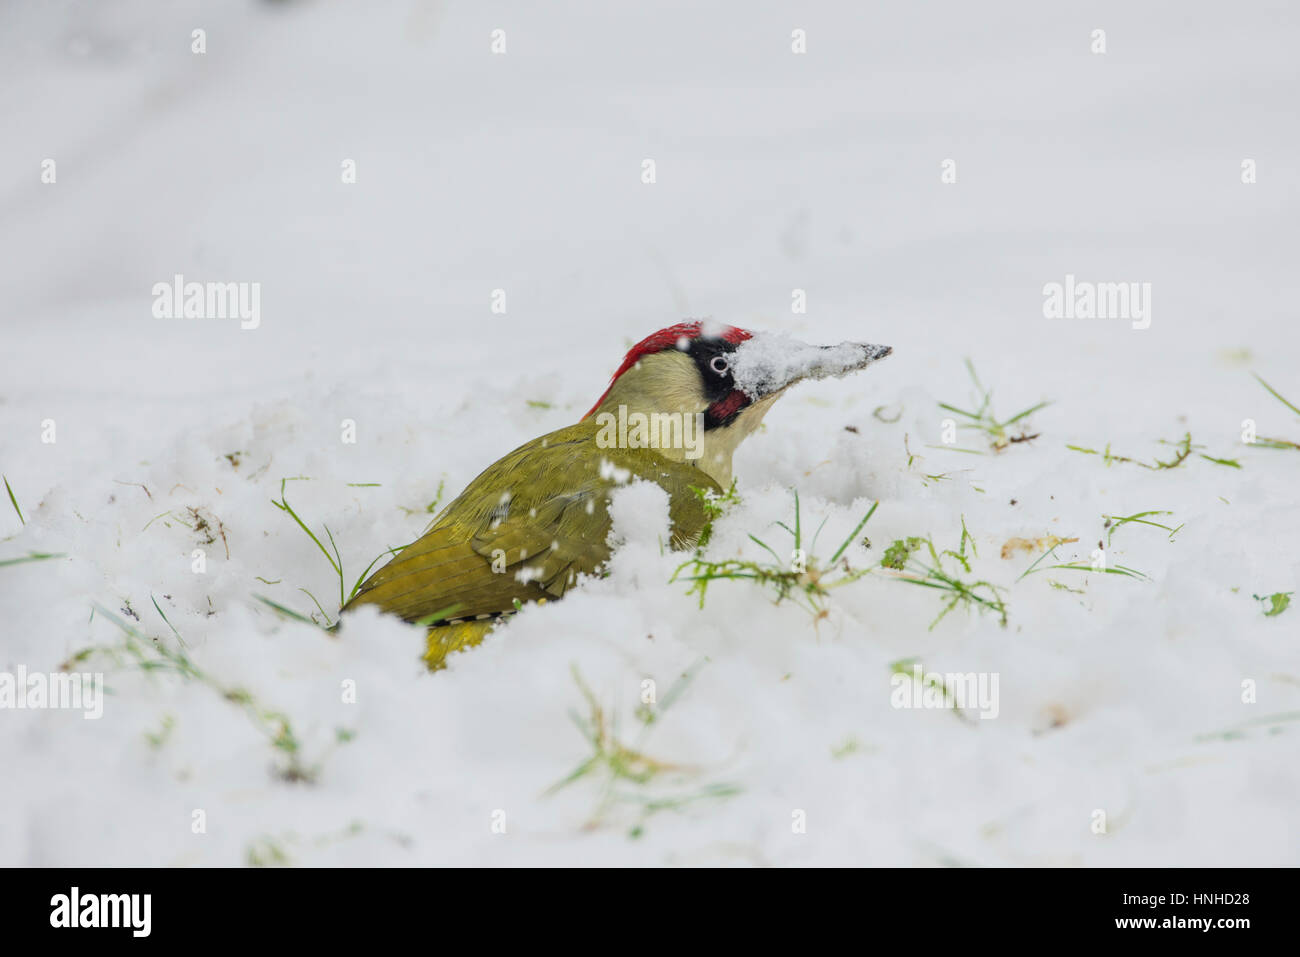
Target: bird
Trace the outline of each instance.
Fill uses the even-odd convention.
[[[585,575],[597,574],[610,555],[610,496],[621,486],[637,479],[656,483],[668,493],[672,546],[677,550],[694,546],[708,518],[704,498],[732,487],[733,455],[779,397],[800,380],[846,375],[891,354],[891,347],[851,342],[830,346],[811,346],[779,333],[759,333],[706,320],[686,320],[659,330],[630,347],[598,401],[578,422],[528,441],[485,469],[435,517],[423,533],[367,578],[341,612],[367,605],[428,627],[424,661],[431,671],[445,667],[449,654],[478,645],[499,622],[532,601],[540,604],[562,598]]]

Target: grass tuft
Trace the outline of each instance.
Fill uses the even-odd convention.
[[[1083,454],[1100,456],[1107,467],[1115,463],[1132,464],[1152,471],[1169,470],[1179,467],[1195,453],[1202,459],[1221,466],[1242,469],[1241,464],[1237,460],[1212,456],[1199,452],[1207,446],[1194,443],[1189,431],[1181,439],[1175,440],[1160,439],[1159,444],[1173,447],[1174,451],[1170,459],[1153,458],[1149,463],[1130,456],[1122,455],[1112,452],[1110,442],[1101,450],[1070,444],[1065,445],[1067,449]]]
[[[273,505],[289,515],[324,555],[337,576],[339,583],[340,607],[346,603],[345,589],[341,556],[328,526],[323,526],[326,535],[334,551],[333,556],[317,536],[299,516],[287,500],[286,487],[288,478],[282,478],[280,489],[281,495],[280,500],[272,500]],[[308,593],[320,609],[319,602]],[[326,621],[330,620],[326,615]]]
[[[634,805],[638,811],[627,835],[632,838],[640,837],[649,818],[656,813],[667,810],[680,810],[699,801],[724,799],[740,793],[740,787],[727,783],[714,783],[695,790],[682,790],[681,785],[684,780],[698,773],[697,769],[669,763],[648,757],[643,750],[650,729],[680,697],[700,669],[699,662],[685,672],[667,691],[657,706],[644,704],[635,712],[640,728],[635,741],[627,745],[618,738],[617,718],[608,715],[582,677],[576,665],[572,665],[572,675],[586,704],[587,714],[570,709],[569,716],[591,748],[591,754],[566,776],[546,790],[543,796],[550,796],[584,779],[596,781],[598,791],[597,804],[584,828],[598,828],[617,805]],[[661,785],[673,785],[666,791]]]
[[[324,555],[338,579],[340,600],[339,605],[340,610],[357,594],[368,575],[378,562],[387,556],[398,553],[402,548],[389,548],[373,559],[356,580],[349,592],[346,587],[341,554],[333,535],[326,524],[322,526],[330,546],[329,550],[297,513],[287,500],[286,485],[290,478],[281,478],[280,499],[271,501],[273,505],[289,515]],[[327,628],[334,628],[337,624],[337,615],[333,622],[317,598],[308,589],[298,588],[311,599],[323,617]],[[254,596],[271,607],[296,619],[307,620],[316,625],[314,617],[307,619],[274,602],[260,596]],[[429,507],[431,511],[437,503],[436,499]]]
[[[189,656],[182,638],[154,600],[155,607],[177,639],[180,647],[173,647],[164,640],[147,636],[117,615],[99,605],[94,606],[95,613],[107,618],[121,630],[124,638],[122,646],[93,646],[80,650],[63,665],[65,670],[95,655],[106,656],[121,668],[133,668],[150,673],[169,673],[208,688],[244,712],[277,752],[282,762],[276,769],[278,776],[284,781],[312,783],[318,775],[319,766],[305,764],[300,742],[287,714],[261,706],[246,689],[224,684],[200,669]]]
[[[1056,569],[1061,570],[1073,570],[1123,576],[1139,580],[1149,581],[1150,577],[1135,569],[1126,566],[1103,564],[1099,566],[1081,562],[1060,563],[1039,567],[1040,563],[1049,558],[1056,558],[1056,546],[1047,551],[1037,559],[1017,578],[1017,582],[1029,575],[1037,572]]]
[[[958,577],[958,573],[944,568],[944,557],[952,558],[968,575],[971,570],[967,549],[969,544],[972,557],[977,557],[973,538],[967,530],[963,519],[959,549],[939,551],[930,538],[918,536],[896,540],[886,551],[881,566],[900,572],[894,577],[899,581],[944,592],[944,605],[938,616],[929,624],[930,631],[959,604],[995,612],[1002,626],[1007,626],[1008,610],[999,588],[986,580],[965,581]],[[929,557],[929,563],[917,558],[923,546]]]
[[[701,553],[707,546],[712,536],[714,521],[732,507],[740,503],[741,499],[738,493],[736,480],[734,478],[728,491],[720,494],[713,489],[694,486],[687,486],[699,501],[706,516],[706,520],[697,539],[696,552]]]
[[[1184,527],[1186,523],[1182,523],[1175,527],[1171,527],[1155,521],[1150,520],[1149,516],[1164,515],[1172,515],[1173,512],[1165,510],[1149,510],[1122,517],[1110,515],[1103,515],[1104,527],[1108,530],[1106,544],[1110,546],[1114,534],[1121,526],[1132,523],[1161,529],[1167,531],[1169,540],[1173,539],[1174,535]]]
[[[976,391],[976,403],[974,412],[946,403],[939,403],[940,408],[961,416],[966,420],[957,427],[981,432],[989,441],[990,448],[995,452],[1001,452],[1010,445],[1031,441],[1038,437],[1040,433],[1029,434],[1022,425],[1015,436],[1008,431],[1011,426],[1022,422],[1035,412],[1050,405],[1051,401],[1042,401],[1004,420],[997,418],[992,409],[992,390],[985,388],[981,382],[969,357],[964,362]],[[956,449],[946,446],[940,446],[950,450],[985,454],[976,450]]]
[[[831,589],[856,580],[870,572],[869,568],[853,569],[843,557],[845,551],[854,542],[880,503],[874,503],[854,529],[842,542],[828,561],[823,562],[813,554],[821,527],[814,535],[809,548],[805,552],[800,503],[797,490],[794,494],[795,514],[793,528],[783,522],[775,523],[793,537],[793,550],[789,559],[784,559],[768,544],[751,533],[748,537],[772,557],[772,561],[731,558],[716,562],[705,558],[701,550],[678,567],[669,582],[681,580],[693,583],[687,593],[699,594],[700,607],[704,606],[708,585],[717,580],[749,580],[776,592],[775,604],[790,598],[819,620],[828,615],[826,601]]]

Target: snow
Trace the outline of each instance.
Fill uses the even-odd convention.
[[[1299,862],[1300,606],[1268,618],[1253,596],[1300,590],[1300,452],[1243,444],[1243,428],[1300,442],[1300,421],[1249,374],[1300,402],[1295,230],[1300,204],[1293,56],[1300,26],[1291,4],[1254,2],[1229,19],[1208,4],[976,5],[818,6],[514,4],[21,4],[0,8],[0,183],[0,463],[27,522],[0,500],[0,562],[38,552],[66,557],[0,566],[0,672],[48,673],[93,646],[72,668],[105,672],[102,718],[54,709],[0,709],[0,865],[859,864],[1295,865]],[[277,499],[337,543],[348,588],[383,550],[407,543],[481,470],[512,449],[583,414],[633,341],[691,315],[816,344],[883,341],[894,353],[859,376],[798,384],[736,455],[739,501],[716,521],[708,557],[770,560],[751,534],[786,556],[797,488],[806,550],[826,559],[880,501],[843,556],[866,576],[830,591],[822,618],[750,581],[713,581],[701,606],[666,547],[662,498],[635,482],[618,492],[610,573],[517,616],[437,675],[422,668],[423,631],[363,607],[335,634],[277,615],[258,595],[305,614],[338,608],[339,577]],[[1002,588],[1009,621],[944,602],[878,565],[891,541],[919,535],[958,551],[963,520],[978,550],[965,577]],[[893,707],[892,674],[910,658],[930,672],[998,675],[998,717],[964,722],[946,710]],[[151,288],[180,274],[188,281],[260,283],[260,320],[154,318]],[[1152,283],[1150,321],[1044,318],[1043,288],[1076,280]],[[588,689],[615,740],[666,767],[610,805],[599,772],[551,790],[592,754]],[[1177,534],[1133,523],[1116,528],[1106,557],[1146,579],[1066,569],[1021,576],[1038,555],[999,556],[1009,539],[1074,538],[1057,559],[1089,565],[1107,516],[1151,510]],[[973,409],[969,356],[1001,417],[1052,401],[1008,431],[1039,436],[996,453],[937,403]],[[137,668],[113,616],[141,634],[140,655],[185,654],[197,677]],[[1176,469],[1150,470],[1066,447],[1167,461],[1185,432],[1201,447]],[[808,53],[790,53],[792,29],[807,30]],[[1089,53],[1093,29],[1107,30],[1107,54]],[[206,28],[207,53],[189,51],[194,28]]]
[[[800,342],[789,336],[768,334],[745,340],[736,350],[733,359],[733,380],[737,388],[753,398],[759,398],[803,380],[844,376],[888,355],[889,347],[856,343],[843,343],[833,346],[816,346]]]
[[[609,512],[612,523],[610,535],[610,546],[626,547],[633,543],[652,544],[658,547],[667,542],[670,536],[669,497],[662,487],[652,482],[636,481],[615,490],[610,496]]]

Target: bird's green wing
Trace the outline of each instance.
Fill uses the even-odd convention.
[[[609,494],[633,476],[657,482],[669,493],[673,543],[678,548],[695,541],[706,519],[702,503],[689,486],[719,490],[710,476],[691,465],[673,462],[650,450],[595,449],[595,424],[587,420],[524,445],[481,473],[434,521],[424,534],[368,579],[348,607],[368,603],[412,621],[456,606],[449,619],[475,618],[511,612],[517,602],[560,598],[581,574],[594,574],[609,556]]]

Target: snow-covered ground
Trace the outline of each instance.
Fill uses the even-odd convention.
[[[796,4],[23,2],[0,6],[0,465],[26,521],[0,499],[0,563],[41,552],[64,557],[0,565],[0,674],[103,671],[109,692],[98,721],[71,710],[0,709],[0,864],[1300,864],[1300,606],[1273,616],[1253,596],[1300,590],[1300,451],[1243,443],[1244,419],[1262,435],[1300,441],[1300,420],[1250,375],[1300,403],[1300,128],[1295,121],[1300,12],[1291,2]],[[421,669],[422,630],[363,610],[335,636],[275,614],[257,595],[305,613],[338,609],[338,575],[275,498],[337,542],[348,589],[375,555],[408,541],[481,469],[509,450],[586,412],[631,341],[690,315],[817,341],[891,344],[893,356],[854,377],[805,384],[781,400],[735,461],[741,502],[719,518],[707,557],[765,559],[749,534],[787,551],[797,489],[806,533],[826,519],[814,554],[828,558],[877,499],[878,509],[844,555],[871,574],[831,591],[821,618],[749,581],[715,581],[703,605],[678,581],[653,488],[620,493],[611,574],[546,607],[532,607],[437,675]],[[946,593],[909,584],[878,564],[892,541],[917,535],[958,551],[964,522],[979,556],[947,572],[1000,587],[1008,618],[959,605],[933,626]],[[997,717],[894,706],[893,670],[914,657],[927,671],[997,676]],[[180,273],[188,280],[260,283],[260,321],[155,318],[153,288]],[[1044,285],[1077,281],[1150,283],[1149,321],[1044,318]],[[1024,424],[1039,437],[995,453],[970,429],[945,446],[943,402],[970,409],[969,357],[1003,418],[1048,399]],[[1044,536],[1072,539],[1043,564],[1091,563],[1106,520],[1152,509],[1167,513],[1116,528],[1105,558],[1147,577],[1030,568]],[[551,791],[596,751],[573,718],[591,719],[599,705],[606,752],[640,777],[611,778],[609,761]],[[1169,462],[1186,433],[1199,448],[1174,469],[1149,469],[1068,449],[1068,445]]]

